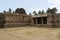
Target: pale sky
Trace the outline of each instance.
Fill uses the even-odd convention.
[[[47,8],[50,8],[57,7],[59,13],[60,11],[60,0],[0,0],[0,12],[4,10],[8,11],[9,7],[10,8],[13,10],[15,10],[17,8],[24,8],[25,9],[27,14],[31,12],[32,13],[35,9],[38,13],[38,10],[45,10],[45,12]]]

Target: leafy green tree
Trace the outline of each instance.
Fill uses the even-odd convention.
[[[41,11],[39,9],[38,14],[41,14]]]
[[[35,11],[32,12],[34,13],[32,14],[37,15],[37,12]]]
[[[23,14],[27,14],[26,13],[25,9],[21,8],[17,8],[15,11],[15,13]]]
[[[56,13],[57,11],[56,7],[51,9],[49,7],[46,13]]]
[[[51,9],[51,13],[56,13],[57,12],[57,8],[56,7]]]
[[[47,13],[51,13],[51,9],[49,7],[46,12]]]
[[[32,15],[30,12],[29,15]]]
[[[9,10],[10,14],[12,10],[11,9],[10,7]]]
[[[43,9],[41,13],[44,14],[44,10]]]
[[[6,13],[5,9],[3,12]]]

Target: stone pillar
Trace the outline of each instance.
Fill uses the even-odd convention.
[[[42,21],[42,25],[43,23],[43,17],[41,19]]]
[[[32,24],[34,24],[34,22],[33,17],[31,21],[32,21]]]
[[[37,17],[36,19],[36,24],[38,24]]]

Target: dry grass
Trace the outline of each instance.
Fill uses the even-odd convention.
[[[20,27],[16,28],[6,28],[0,29],[0,40],[60,40],[60,28],[42,28],[30,27]]]

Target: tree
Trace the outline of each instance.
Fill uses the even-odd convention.
[[[13,13],[15,13],[14,10]]]
[[[39,9],[38,14],[41,14],[41,11]]]
[[[44,14],[44,10],[43,9],[41,13]]]
[[[17,8],[15,11],[15,13],[24,14],[26,14],[26,11],[22,8]]]
[[[37,15],[37,12],[35,11],[32,12],[34,13],[32,14]]]
[[[57,11],[56,7],[51,9],[49,7],[46,13],[56,13]]]
[[[57,11],[56,7],[51,9],[51,13],[56,13]]]
[[[46,13],[51,13],[51,9],[49,7],[48,10],[47,9]]]
[[[29,15],[32,15],[30,12]]]
[[[3,12],[6,13],[5,9]]]
[[[12,8],[9,8],[9,12],[10,14],[12,10],[10,9]]]

